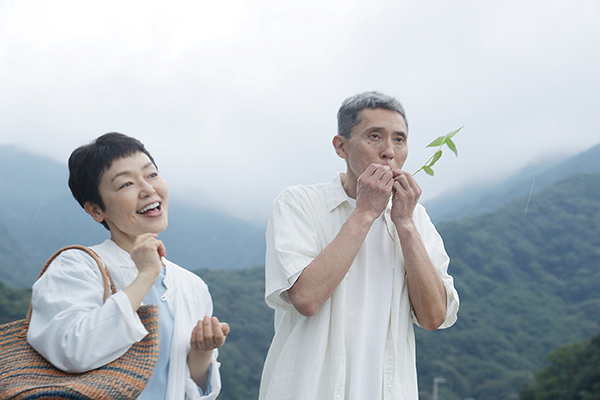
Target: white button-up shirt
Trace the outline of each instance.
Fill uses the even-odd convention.
[[[266,233],[266,302],[275,312],[275,334],[265,362],[259,396],[259,400],[315,400],[344,399],[347,382],[346,369],[345,325],[346,317],[352,310],[347,309],[347,276],[314,316],[304,318],[292,305],[287,292],[307,265],[333,240],[354,209],[353,203],[342,187],[340,175],[326,184],[290,187],[283,191],[274,202]],[[395,259],[390,320],[384,322],[388,329],[385,344],[382,383],[383,400],[418,400],[413,323],[417,323],[409,299],[402,252],[396,230],[390,215],[391,208],[389,204],[384,214],[385,223],[395,245]],[[430,257],[442,280],[447,294],[447,318],[440,328],[447,328],[456,321],[459,304],[459,298],[453,284],[453,279],[447,272],[449,259],[444,249],[443,242],[422,206],[418,205],[414,212],[414,220]]]
[[[138,276],[138,271],[129,254],[112,241],[108,240],[101,244],[90,248],[99,255],[114,281],[117,293],[111,296],[103,303],[104,286],[97,264],[88,254],[80,250],[68,250],[62,253],[54,260],[41,278],[33,285],[32,300],[32,314],[28,334],[28,340],[32,347],[59,369],[73,373],[91,370],[109,363],[122,355],[136,342],[141,340],[148,333],[133,309],[127,295],[122,291]],[[163,296],[174,319],[173,335],[167,389],[167,400],[216,399],[221,387],[217,349],[213,351],[211,381],[212,393],[201,397],[196,384],[191,378],[187,363],[191,334],[196,323],[206,315],[212,315],[212,300],[206,284],[196,275],[163,258],[166,269],[164,284],[167,289]]]

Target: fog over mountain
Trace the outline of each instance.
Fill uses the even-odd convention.
[[[499,181],[550,155],[572,156],[598,143],[600,88],[600,2],[593,0],[546,0],[487,2],[471,0],[441,1],[252,0],[146,2],[141,0],[90,2],[71,0],[7,0],[0,2],[0,144],[14,144],[64,164],[73,149],[108,131],[117,131],[139,138],[149,148],[177,196],[192,204],[213,208],[262,226],[267,220],[271,201],[288,185],[325,182],[346,167],[333,150],[331,139],[336,133],[336,112],[343,99],[358,92],[377,89],[401,99],[408,115],[410,153],[405,170],[414,171],[433,153],[424,147],[434,138],[465,125],[456,139],[460,158],[446,155],[439,161],[434,178],[418,174],[425,202],[468,185]]]
[[[600,144],[588,150],[567,159],[554,157],[550,160],[543,160],[539,163],[533,164],[513,175],[498,182],[467,186],[457,191],[452,191],[425,203],[430,217],[436,222],[464,217],[492,211],[509,201],[520,197],[536,193],[543,188],[551,185],[571,175],[582,173],[591,173],[600,172]],[[524,206],[524,213],[526,212],[527,202]]]

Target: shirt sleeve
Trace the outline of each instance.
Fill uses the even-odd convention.
[[[309,202],[305,201],[295,193],[288,189],[280,194],[273,204],[270,217],[266,231],[266,259],[265,264],[266,276],[265,299],[270,308],[293,309],[287,290],[293,285],[303,270],[321,251],[316,227],[310,216]]]
[[[215,349],[209,366],[209,372],[207,386],[207,390],[203,391],[189,375],[189,369],[188,372],[188,376],[185,380],[185,399],[202,400],[215,400],[221,391],[220,364],[217,360],[218,356],[218,349]]]
[[[28,335],[28,341],[33,347],[57,368],[70,373],[78,373],[88,371],[107,364],[121,356],[136,342],[141,340],[148,333],[134,311],[126,294],[122,291],[112,295],[103,303],[104,289],[100,272],[96,263],[89,255],[79,250],[69,250],[62,253],[54,260],[41,278],[33,285],[32,298],[32,312]]]
[[[418,210],[415,214],[415,221],[430,258],[438,272],[446,290],[447,300],[447,311],[445,320],[439,329],[447,328],[451,326],[456,322],[459,305],[459,297],[454,285],[454,281],[452,276],[448,274],[448,268],[450,260],[445,250],[444,244],[442,239],[423,207],[419,205]],[[416,323],[416,317],[414,319]]]
[[[167,299],[167,303],[175,316],[175,325],[172,344],[170,361],[168,391],[173,398],[184,398],[188,400],[213,400],[217,398],[221,390],[220,364],[218,360],[219,350],[213,349],[209,370],[207,391],[203,392],[191,377],[187,362],[187,356],[190,350],[190,335],[196,323],[206,315],[213,315],[213,305],[211,296],[207,285],[200,277],[193,273],[169,262],[167,266],[167,278],[171,277],[170,285],[178,288]]]
[[[205,391],[199,386],[197,386],[198,392],[201,398],[211,394],[212,391],[211,382],[210,383],[212,372],[212,362],[209,366],[208,376],[207,383],[207,390]]]

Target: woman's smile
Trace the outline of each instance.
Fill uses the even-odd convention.
[[[142,214],[146,216],[151,216],[149,217],[157,216],[157,214],[162,214],[161,206],[161,202],[155,202],[148,205],[137,211],[138,214]]]

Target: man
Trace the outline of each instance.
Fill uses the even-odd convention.
[[[290,187],[283,191],[274,202],[267,230],[266,283],[266,303],[275,310],[275,334],[264,366],[259,399],[264,400],[298,399],[317,400],[339,399],[350,400],[381,399],[418,400],[413,322],[428,330],[449,327],[455,322],[459,304],[458,295],[447,272],[449,260],[441,238],[430,221],[423,207],[417,204],[422,191],[412,176],[401,169],[407,157],[408,132],[404,110],[396,99],[377,92],[367,92],[345,99],[338,113],[338,135],[332,140],[337,154],[346,161],[347,170],[326,184]]]

